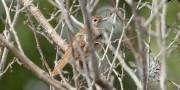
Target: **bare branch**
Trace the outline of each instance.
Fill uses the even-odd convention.
[[[69,85],[61,83],[49,76],[48,73],[47,73],[41,69],[30,60],[16,49],[11,43],[4,39],[2,35],[0,33],[0,41],[2,41],[7,48],[18,58],[19,58],[24,65],[24,66],[28,68],[41,79],[47,83],[51,85],[60,90],[61,89],[70,90],[68,89],[75,90],[74,88]]]

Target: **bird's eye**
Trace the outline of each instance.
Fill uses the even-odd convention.
[[[95,22],[98,20],[96,19],[92,20]]]

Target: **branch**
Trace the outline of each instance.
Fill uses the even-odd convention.
[[[85,21],[85,22],[87,26],[86,25],[87,33],[87,40],[89,43],[88,42],[89,46],[88,44],[90,55],[90,64],[91,62],[90,70],[94,71],[92,73],[91,79],[92,78],[95,82],[97,84],[102,88],[106,90],[112,90],[112,86],[111,86],[106,82],[100,79],[98,68],[97,60],[95,54],[95,52],[93,48],[94,48],[91,42],[93,42],[92,37],[92,24],[90,16],[91,18],[91,16],[88,9],[87,10],[86,4],[84,0],[79,0],[79,1],[81,8]]]
[[[29,70],[30,70],[41,79],[45,82],[51,85],[60,90],[64,89],[66,90],[70,90],[68,89],[72,90],[75,90],[72,86],[65,84],[59,82],[48,75],[48,73],[47,73],[41,69],[36,65],[28,58],[17,50],[17,48],[13,47],[15,46],[10,43],[10,42],[3,38],[3,37],[0,33],[0,41],[2,41],[5,47],[7,47],[19,60],[23,63],[25,67],[29,68]]]
[[[39,9],[32,4],[31,3],[28,7],[27,5],[29,4],[27,3],[31,1],[29,0],[21,0],[24,4],[22,5],[27,6],[28,11],[36,18],[39,23],[44,29],[45,31],[52,39],[63,51],[66,51],[69,45],[68,45],[66,41],[62,39],[54,29],[49,23],[43,15]]]
[[[142,63],[141,62],[142,67],[143,77],[142,78],[143,90],[147,90],[148,86],[147,87],[148,79],[147,81],[148,76],[147,78],[147,71],[148,73],[147,68],[147,63],[146,58],[145,45],[143,41],[145,36],[145,31],[144,33],[145,29],[142,24],[141,22],[141,18],[137,9],[138,8],[135,4],[135,0],[132,0],[132,3],[127,3],[131,6],[132,10],[133,14],[134,12],[134,20],[136,27],[139,31],[138,40],[139,52],[141,57]]]
[[[167,90],[166,81],[166,67],[167,69],[166,64],[166,60],[167,60],[166,56],[167,58],[166,53],[166,41],[167,43],[166,38],[167,38],[166,35],[166,17],[167,7],[166,0],[161,0],[165,3],[164,4],[162,8],[161,23],[161,30],[162,38],[162,42],[161,47],[162,45],[161,49],[162,55],[161,54],[162,58],[161,72],[160,79],[160,84],[161,90]]]

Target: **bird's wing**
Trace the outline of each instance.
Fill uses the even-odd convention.
[[[73,52],[75,59],[75,60],[80,59],[80,55],[78,50],[78,46],[76,45],[80,45],[80,49],[81,47],[83,49],[85,46],[86,42],[84,40],[85,36],[84,38],[84,35],[77,34],[76,37],[77,42],[75,40],[74,40],[72,45],[73,47]],[[66,51],[64,56],[63,57],[60,61],[59,63],[54,69],[51,73],[51,76],[57,75],[59,70],[62,70],[69,61],[71,58],[70,59],[71,55],[71,48],[69,47],[67,51]],[[79,43],[77,44],[75,43]]]
[[[77,60],[81,58],[80,55],[78,47],[78,44],[82,50],[85,51],[84,54],[85,58],[86,57],[90,54],[87,52],[89,52],[86,46],[87,46],[86,43],[87,43],[86,40],[86,31],[83,29],[77,33],[76,36],[76,40],[74,40],[72,44],[73,48],[73,52],[75,60]],[[58,74],[58,70],[62,70],[67,63],[68,63],[71,58],[70,59],[71,55],[71,48],[69,47],[67,51],[66,50],[64,57],[63,55],[62,61],[61,59],[59,63],[51,73],[52,77],[53,76]],[[93,34],[93,43],[94,41],[95,40],[100,37],[102,36],[97,36]]]

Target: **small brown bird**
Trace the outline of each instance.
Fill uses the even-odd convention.
[[[107,19],[108,18],[103,18],[99,16],[92,16],[92,36],[94,37],[92,37],[94,45],[94,48],[96,52],[99,52],[102,48],[100,44],[102,44],[103,34],[102,35],[102,30],[100,29],[102,25],[102,23],[106,21]],[[82,29],[77,33],[75,37],[77,41],[80,46],[80,48],[84,51],[84,55],[85,59],[87,59],[89,55],[89,53],[86,38],[87,34],[86,25],[84,25]],[[71,56],[72,52],[71,54],[72,51],[70,46],[65,52],[65,54],[62,58],[59,63],[54,69],[51,73],[51,76],[57,75],[58,74],[58,70],[62,70],[67,63],[71,63],[72,62],[71,60],[72,54]],[[80,54],[78,50],[78,47],[76,41],[73,41],[72,46],[75,62],[75,63],[77,70],[82,72],[83,70],[83,66]]]

